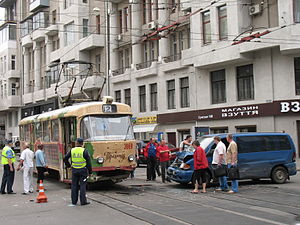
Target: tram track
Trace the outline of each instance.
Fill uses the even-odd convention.
[[[113,209],[120,211],[129,215],[133,217],[133,215],[123,210],[118,209],[118,207],[114,207],[108,203],[103,202],[99,200],[96,196],[101,196],[111,200],[111,199],[118,202],[126,205],[133,208],[147,212],[149,211],[155,215],[161,216],[172,221],[182,224],[194,224],[189,222],[188,222],[176,217],[165,214],[133,203],[130,201],[114,196],[114,194],[130,194],[129,187],[127,191],[125,191],[106,194],[97,192],[92,193],[96,195],[90,199],[99,203],[104,204]],[[247,214],[229,209],[211,205],[208,205],[190,200],[182,198],[177,198],[168,194],[161,194],[151,191],[146,191],[143,193],[149,194],[152,196],[156,196],[160,198],[170,199],[174,201],[178,201],[180,205],[180,203],[184,202],[190,205],[192,204],[198,207],[203,207],[215,210],[222,211],[222,212],[232,214],[254,220],[258,222],[258,221],[270,224],[279,225],[285,225],[285,223],[280,222],[273,220],[260,217]],[[206,195],[202,195],[208,198],[220,199],[227,201],[233,201],[240,204],[245,204],[245,202],[233,200],[220,197],[220,195],[216,196]],[[134,217],[150,224],[155,224],[148,221],[144,220],[139,217]],[[256,204],[247,204],[259,208],[260,206]],[[294,215],[294,213],[289,213],[288,214]],[[271,211],[275,209],[269,208]]]

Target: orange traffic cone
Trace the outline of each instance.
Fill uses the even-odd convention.
[[[47,198],[45,194],[44,189],[43,183],[44,182],[40,181],[39,189],[39,193],[37,199],[37,201],[35,202],[40,203],[47,203]]]

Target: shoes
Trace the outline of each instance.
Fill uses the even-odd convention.
[[[152,181],[149,179],[145,180],[148,181]]]
[[[6,194],[6,192],[1,192],[1,194]]]
[[[91,202],[86,202],[81,204],[82,206],[85,205],[89,205],[90,203]]]
[[[33,193],[33,191],[29,191],[29,193]]]
[[[237,193],[232,190],[231,190],[226,193],[231,194]]]
[[[214,190],[216,191],[222,191],[222,189],[221,188],[217,188],[217,189]]]
[[[23,192],[22,195],[29,195],[29,193]]]
[[[9,192],[6,194],[16,194],[16,192]]]

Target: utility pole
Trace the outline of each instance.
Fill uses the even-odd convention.
[[[110,96],[110,17],[109,6],[109,2],[107,1],[105,1],[105,8],[106,14],[105,12],[106,18],[106,77],[107,87],[106,91],[107,96]]]

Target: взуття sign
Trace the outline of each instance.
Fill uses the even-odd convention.
[[[211,120],[232,119],[257,117],[272,116],[298,115],[300,115],[300,100],[284,100],[282,101],[275,101],[270,103],[256,104],[251,105],[237,106],[217,108],[202,110],[197,110],[184,112],[161,114],[158,115],[158,123],[164,123],[185,122],[198,121]]]

